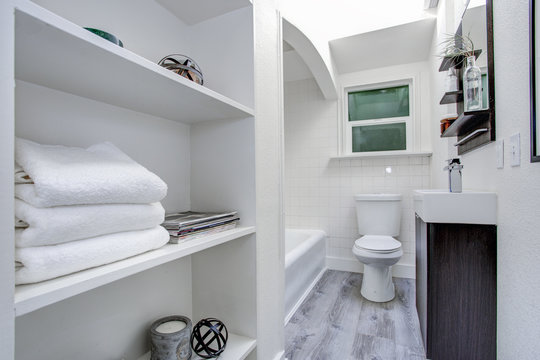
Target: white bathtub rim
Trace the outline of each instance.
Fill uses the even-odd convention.
[[[305,300],[326,271],[329,269],[325,266],[314,279],[311,284],[307,287],[305,291],[292,308],[286,316],[284,321],[284,325],[286,326],[294,314]]]
[[[298,229],[286,229],[286,230],[300,233],[309,235],[308,239],[307,239],[297,246],[291,251],[285,255],[285,270],[309,249],[322,238],[325,239],[328,235],[322,230]]]

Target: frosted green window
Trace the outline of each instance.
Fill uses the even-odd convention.
[[[352,152],[358,152],[382,151],[399,150],[406,150],[406,123],[391,123],[389,124],[362,126],[356,126],[352,127]]]
[[[409,116],[409,85],[407,85],[377,89],[357,91],[348,93],[348,121],[369,120]]]

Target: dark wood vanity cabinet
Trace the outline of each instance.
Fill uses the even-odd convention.
[[[496,359],[496,225],[426,223],[417,215],[416,220],[416,301],[424,343],[428,360],[489,360]]]

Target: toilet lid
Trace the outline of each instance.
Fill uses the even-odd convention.
[[[384,235],[365,235],[355,241],[355,247],[369,251],[380,253],[388,253],[396,251],[401,248],[401,243],[392,237]]]

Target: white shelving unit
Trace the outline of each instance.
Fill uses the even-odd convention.
[[[22,80],[72,94],[144,113],[185,123],[195,123],[201,121],[240,118],[253,116],[253,110],[229,98],[174,73],[128,50],[111,43],[75,24],[26,0],[22,0],[16,4],[16,38],[15,55],[17,60],[15,70],[16,79]],[[81,81],[81,72],[84,72],[84,81]]]
[[[230,333],[229,335],[225,351],[219,356],[219,360],[241,360],[245,359],[256,346],[256,340],[246,337]],[[150,351],[143,356],[137,360],[150,360]],[[199,357],[193,352],[190,360],[202,360],[203,358]]]
[[[23,315],[46,306],[95,288],[166,263],[224,243],[255,232],[254,227],[241,227],[179,244],[168,244],[161,248],[126,259],[102,266],[34,284],[16,286],[15,297],[15,316]]]
[[[123,141],[136,153],[147,132],[153,136],[153,147],[161,146],[155,134],[164,134],[169,149],[172,134],[180,134],[181,149],[187,149],[188,159],[177,159],[185,154],[164,153],[162,159],[157,149],[144,159],[153,156],[161,169],[172,167],[171,173],[180,184],[168,182],[173,194],[183,193],[182,182],[187,178],[191,182],[187,187],[191,208],[212,211],[238,209],[242,222],[238,228],[179,244],[169,244],[159,249],[123,260],[39,283],[16,286],[12,309],[0,308],[1,315],[15,312],[15,353],[17,359],[24,360],[37,357],[92,359],[124,357],[146,359],[145,335],[149,323],[158,317],[174,312],[190,316],[194,323],[203,317],[217,317],[224,321],[230,331],[227,349],[220,359],[233,360],[251,359],[256,345],[255,217],[254,109],[230,98],[245,98],[247,93],[233,94],[240,86],[243,90],[253,88],[253,75],[248,72],[239,77],[222,68],[210,69],[211,74],[224,74],[218,82],[221,86],[229,81],[239,81],[228,96],[192,82],[127,49],[121,48],[97,36],[64,17],[27,0],[14,0],[15,38],[13,53],[15,60],[14,80],[18,85],[15,94],[16,134],[23,132],[36,141],[53,138],[83,146],[104,134],[114,140]],[[227,32],[218,26],[233,24],[240,13],[224,14],[232,9],[241,9],[246,0],[235,0],[235,4],[223,7],[220,0],[205,0],[194,5],[196,12],[212,7],[208,14],[198,13],[197,17],[206,21],[196,27],[204,41],[193,40],[199,57],[213,57],[213,51],[200,50],[200,44],[211,43],[212,31]],[[88,11],[67,0],[35,0],[57,9],[69,8],[72,13]],[[96,121],[97,130],[88,135],[79,128],[93,112],[112,122]],[[150,8],[163,15],[164,9],[153,1],[132,4],[126,1],[132,11]],[[96,18],[101,15],[100,5],[80,0],[79,4],[89,5]],[[253,32],[252,15],[246,12],[244,27]],[[243,45],[247,38],[231,40],[234,50]],[[126,32],[138,25],[119,19]],[[242,55],[253,53],[251,41],[242,50]],[[47,345],[46,350],[34,341],[37,335]],[[219,67],[219,61],[209,58],[208,64]],[[12,213],[1,214],[2,219],[14,219]],[[12,164],[4,160],[0,165],[9,169]],[[239,54],[225,54],[230,62]],[[66,336],[70,336],[69,345],[61,344]],[[0,138],[11,139],[12,134],[0,134]],[[79,107],[82,114],[71,122]],[[171,13],[164,21],[173,22]],[[184,6],[189,7],[192,2],[184,1]],[[103,308],[95,308],[96,300]],[[214,15],[220,18],[212,23]]]

